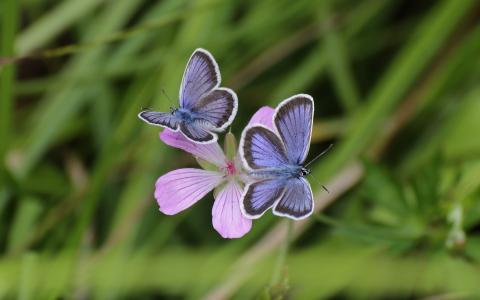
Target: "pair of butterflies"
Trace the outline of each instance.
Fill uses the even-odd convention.
[[[310,185],[304,177],[311,172],[303,166],[309,149],[313,122],[314,104],[312,96],[300,94],[284,100],[276,109],[273,119],[274,131],[259,124],[254,124],[243,131],[240,143],[240,155],[245,168],[252,181],[246,185],[241,200],[241,207],[244,215],[250,218],[258,218],[264,214],[266,210],[273,207],[274,214],[295,219],[304,219],[313,212],[313,197]],[[180,108],[172,108],[170,113],[145,110],[139,113],[138,117],[149,124],[165,127],[175,131],[179,131],[187,138],[196,143],[211,143],[217,140],[217,133],[221,132],[231,124],[236,114],[238,106],[237,96],[231,89],[220,87],[221,78],[218,66],[212,55],[204,49],[197,49],[190,58],[184,73],[180,89]]]

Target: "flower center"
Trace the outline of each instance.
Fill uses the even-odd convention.
[[[225,171],[227,176],[231,176],[236,174],[236,170],[235,163],[232,161],[227,161],[226,164]]]

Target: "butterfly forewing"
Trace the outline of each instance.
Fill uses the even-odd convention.
[[[176,117],[170,113],[159,112],[144,110],[146,111],[139,112],[138,117],[144,121],[152,125],[167,127],[173,130],[177,130],[179,126],[180,122],[180,120]]]
[[[210,123],[215,130],[220,130],[226,128],[233,120],[237,111],[237,99],[236,95],[232,90],[224,88],[218,88],[206,94],[192,107],[192,111],[200,118]]]
[[[282,139],[289,161],[294,164],[301,165],[305,160],[309,149],[312,129],[313,115],[314,109],[313,100],[310,95],[301,94],[292,97],[284,101],[280,104],[274,117],[274,122],[278,132]]]
[[[281,216],[286,216],[295,219],[301,219],[306,217],[310,215],[313,211],[313,197],[310,185],[304,178],[291,178],[285,182],[285,189],[283,194],[279,201],[276,204],[273,210],[274,214]]]
[[[207,51],[203,49],[197,49],[190,58],[185,69],[180,90],[180,107],[187,109],[192,109],[201,98],[204,95],[219,86],[221,80],[218,66],[212,55]]]
[[[274,168],[285,166],[288,162],[282,143],[278,136],[270,130],[261,126],[254,126],[247,129],[243,132],[240,147],[241,155],[244,160],[244,164],[251,169]]]

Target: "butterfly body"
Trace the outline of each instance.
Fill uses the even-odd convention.
[[[170,113],[160,112],[145,110],[139,113],[138,117],[149,124],[168,128],[172,130],[182,132],[186,138],[197,143],[210,143],[217,140],[216,132],[220,132],[230,125],[236,115],[238,104],[237,96],[233,91],[227,88],[219,87],[221,80],[220,74],[217,63],[209,52],[203,49],[196,49],[190,58],[184,73],[181,86],[179,99],[180,105],[178,108],[171,108]]]
[[[194,112],[189,111],[191,110],[180,108],[175,108],[172,113],[173,116],[181,122],[185,123],[190,124],[194,122],[199,119]]]
[[[258,179],[283,179],[287,180],[293,178],[299,178],[304,177],[310,173],[310,169],[304,167],[300,165],[286,165],[280,168],[273,168],[265,170],[248,172],[248,174],[251,178]]]
[[[303,165],[309,149],[313,120],[314,103],[312,96],[301,94],[285,99],[277,108],[273,118],[274,130],[261,125],[255,124],[246,128],[243,132],[240,144],[240,152],[243,163],[251,179],[247,184],[242,195],[241,206],[243,213],[248,217],[254,219],[263,215],[269,208],[273,208],[273,213],[280,216],[285,216],[296,220],[305,218],[313,212],[313,197],[310,185],[305,178],[311,171]]]

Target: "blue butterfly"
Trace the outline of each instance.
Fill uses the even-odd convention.
[[[309,150],[313,122],[314,106],[313,98],[305,94],[300,94],[291,97],[280,103],[275,112],[273,119],[274,131],[259,124],[254,124],[248,127],[243,131],[240,143],[240,153],[244,166],[252,180],[246,185],[241,199],[241,209],[246,217],[255,219],[263,215],[271,206],[275,215],[283,216],[297,220],[305,218],[312,214],[314,205],[311,187],[305,177],[311,171],[303,166]]]
[[[180,108],[171,108],[170,113],[144,110],[139,113],[138,117],[149,124],[169,128],[175,131],[179,130],[190,140],[197,143],[208,143],[215,142],[217,138],[216,132],[221,132],[232,123],[237,111],[238,103],[237,96],[231,89],[219,87],[221,78],[218,66],[214,58],[207,50],[199,48],[195,50],[189,60],[185,69],[179,94]]]

